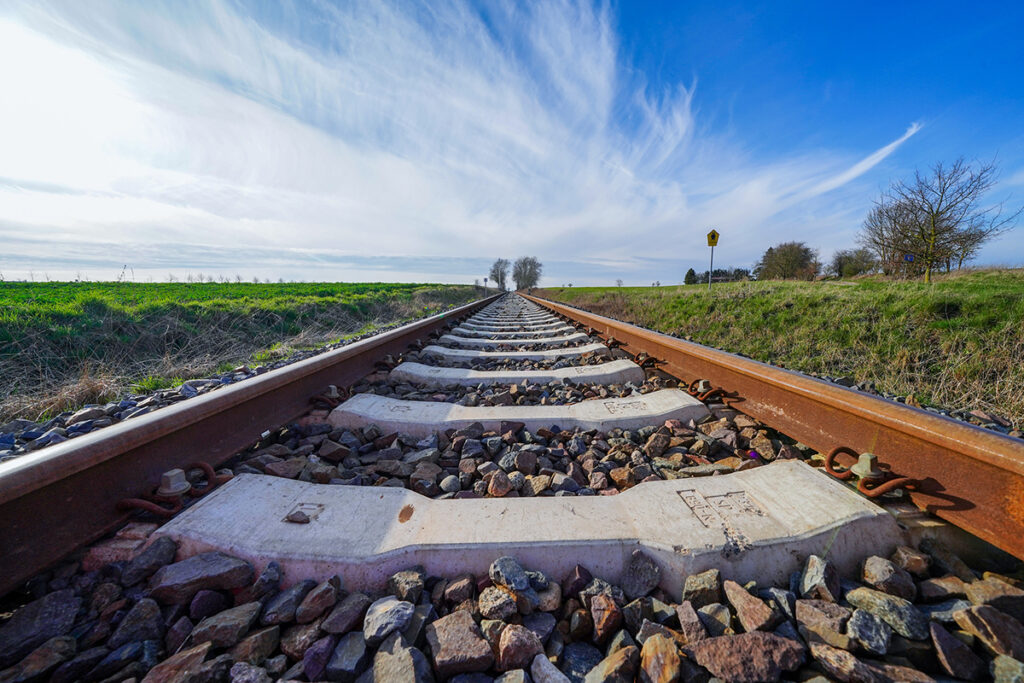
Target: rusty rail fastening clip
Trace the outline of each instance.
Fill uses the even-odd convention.
[[[634,362],[642,368],[652,368],[659,364],[664,364],[665,361],[656,358],[644,352],[641,352],[634,357]]]
[[[190,464],[185,470],[176,469],[166,472],[161,478],[161,485],[152,494],[144,494],[139,498],[124,498],[115,505],[118,510],[140,510],[151,513],[162,518],[170,518],[182,510],[184,506],[183,498],[187,494],[195,498],[203,496],[234,477],[230,474],[218,475],[212,466],[201,461]],[[201,487],[194,486],[185,479],[185,471],[199,468],[203,471],[207,484]]]
[[[921,483],[915,479],[907,477],[894,477],[887,471],[887,467],[878,462],[877,456],[871,453],[858,453],[849,447],[839,446],[830,451],[826,456],[824,463],[824,468],[829,475],[844,481],[853,478],[857,478],[857,488],[859,492],[870,498],[876,498],[898,489],[915,490]],[[857,463],[843,470],[835,470],[836,459],[839,454],[845,454],[858,458]]]
[[[686,390],[688,394],[703,402],[707,402],[716,399],[720,400],[724,405],[729,406],[734,402],[741,400],[739,396],[729,394],[724,389],[713,387],[709,381],[705,379],[697,379],[690,383]]]
[[[342,403],[348,397],[349,391],[343,388],[340,389],[334,385],[330,385],[327,391],[321,394],[311,397],[309,400],[310,404],[326,406],[327,410],[332,410]]]

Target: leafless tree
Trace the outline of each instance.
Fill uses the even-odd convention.
[[[510,265],[508,260],[499,258],[493,263],[489,272],[490,279],[495,283],[499,290],[505,291]]]
[[[616,282],[616,286],[618,287],[622,287],[623,285],[623,280],[621,279],[617,279]]]
[[[943,266],[949,269],[955,262],[958,268],[975,256],[984,243],[1014,227],[1024,208],[1005,214],[1003,203],[983,205],[983,197],[995,186],[998,176],[995,162],[972,164],[960,158],[950,165],[936,163],[927,174],[916,171],[912,181],[898,181],[877,201],[865,221],[860,238],[861,244],[875,252],[889,271],[898,269],[904,255],[912,255],[913,267],[923,273],[925,282],[930,282],[933,271]]]
[[[534,257],[521,257],[515,261],[512,270],[512,277],[515,283],[516,289],[527,289],[537,286],[540,277],[542,273],[542,264]]]

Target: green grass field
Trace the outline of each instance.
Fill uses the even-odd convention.
[[[242,362],[268,362],[285,356],[294,348],[313,346],[472,300],[481,295],[472,286],[372,283],[292,283],[270,284],[228,283],[46,283],[0,282],[0,418],[19,416],[32,418],[110,396],[135,386],[151,390]]]
[[[716,284],[709,295],[706,286],[565,288],[541,290],[543,296],[654,329],[690,338],[696,342],[801,371],[873,381],[880,390],[903,395],[913,394],[918,401],[961,409],[985,409],[1007,417],[1019,425],[1024,423],[1024,269],[975,271],[940,277],[932,284],[875,278],[812,282],[777,281]]]

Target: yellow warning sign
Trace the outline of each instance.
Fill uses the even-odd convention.
[[[716,230],[711,230],[707,235],[707,240],[708,246],[712,247],[717,246],[719,238],[719,234]]]

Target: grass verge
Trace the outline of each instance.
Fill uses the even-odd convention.
[[[914,396],[919,402],[964,410],[981,409],[1007,417],[1017,425],[1024,424],[1024,269],[1003,269],[942,276],[932,284],[871,278],[836,281],[804,282],[779,281],[722,283],[709,294],[705,286],[566,288],[540,290],[539,295],[656,330],[688,338],[699,343],[804,372],[852,378],[858,382],[872,381],[881,392]]]
[[[371,283],[292,283],[270,284],[226,283],[36,283],[0,282],[0,422],[19,416],[35,420],[89,403],[106,401],[128,391],[142,392],[173,386],[187,378],[203,376],[247,362],[266,363],[289,356],[295,350],[320,346],[391,323],[412,319],[478,298],[482,293],[471,286]]]

